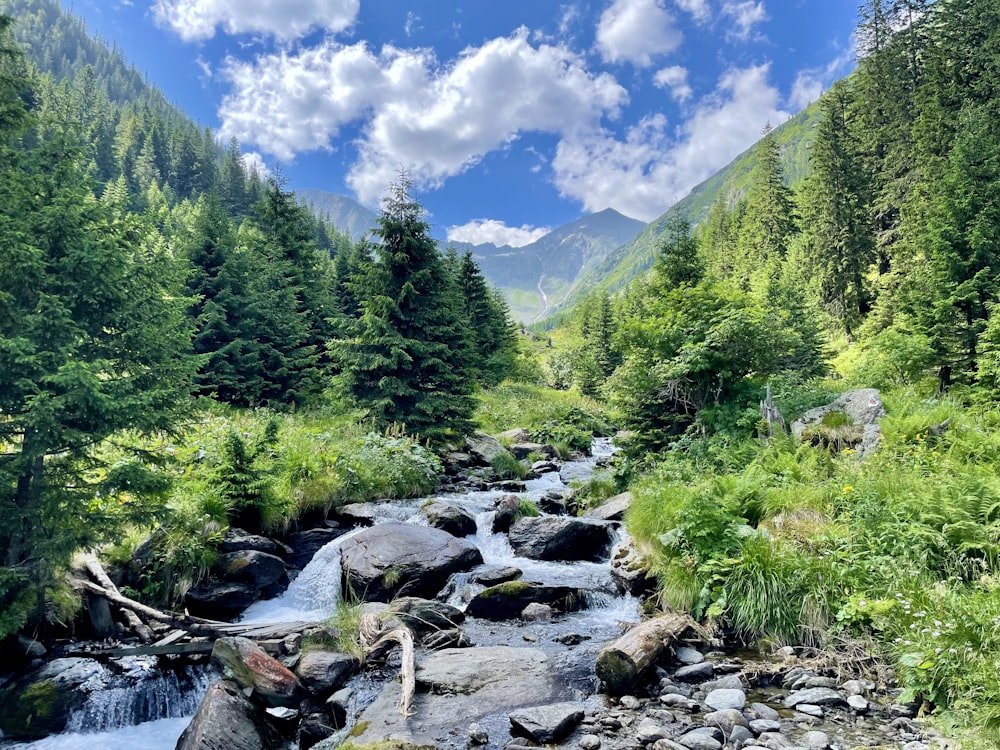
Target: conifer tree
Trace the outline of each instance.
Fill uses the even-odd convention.
[[[423,220],[421,207],[411,196],[412,184],[405,174],[390,188],[375,230],[375,242],[368,250],[374,257],[366,257],[357,287],[361,314],[352,336],[335,342],[333,351],[348,387],[375,427],[382,430],[393,424],[404,424],[410,433],[438,442],[468,433],[472,426],[474,374],[468,331],[463,316],[461,294]]]
[[[477,378],[487,388],[501,382],[511,369],[516,351],[517,339],[506,309],[498,304],[497,297],[489,288],[470,251],[466,251],[458,262],[457,275],[464,302],[464,316],[469,328]]]

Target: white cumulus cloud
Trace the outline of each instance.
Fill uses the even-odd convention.
[[[448,65],[440,65],[431,52],[387,47],[377,54],[362,43],[345,46],[328,39],[318,46],[292,53],[283,52],[261,57],[253,64],[229,60],[224,71],[234,88],[220,106],[221,132],[287,160],[304,151],[332,148],[341,128],[350,122],[362,125],[357,143],[358,157],[346,179],[361,201],[373,205],[402,165],[408,170],[418,187],[434,187],[474,165],[487,153],[511,144],[521,132],[565,133],[598,127],[603,117],[616,117],[628,94],[610,75],[589,73],[583,58],[562,45],[531,44],[528,29],[521,28],[509,37],[500,37],[466,49]]]
[[[262,178],[266,178],[271,175],[271,171],[267,166],[263,157],[259,152],[251,151],[242,154],[242,161],[245,168],[249,173],[256,172]]]
[[[679,66],[671,66],[657,71],[654,75],[654,82],[657,87],[669,89],[672,97],[679,102],[683,102],[689,99],[693,94],[693,90],[687,81],[688,72],[686,68]]]
[[[711,9],[707,0],[675,0],[678,7],[687,12],[699,23],[705,23],[711,19]]]
[[[698,103],[692,116],[673,132],[668,132],[666,120],[662,115],[651,116],[628,130],[623,140],[608,132],[579,133],[560,142],[553,163],[556,184],[562,195],[579,200],[588,211],[597,211],[611,206],[625,214],[648,221],[658,216],[697,185],[759,139],[761,128],[769,121],[773,126],[785,121],[790,115],[779,108],[780,94],[768,81],[769,66],[765,64],[727,71],[720,79],[715,91]]]
[[[526,224],[519,227],[507,226],[504,222],[492,219],[472,220],[466,224],[449,227],[447,233],[447,240],[457,242],[464,242],[475,244],[491,243],[498,246],[521,247],[532,243],[548,234],[551,230],[545,227],[532,227]]]
[[[674,24],[675,20],[662,4],[662,0],[615,0],[602,14],[597,27],[597,46],[604,60],[610,62],[631,62],[640,67],[651,66],[654,58],[672,52],[679,47],[684,38]]]
[[[728,1],[723,4],[722,15],[731,18],[733,22],[733,27],[727,36],[743,40],[750,38],[754,26],[765,21],[768,17],[763,0],[756,2],[752,0],[742,0],[738,1]]]
[[[830,85],[838,78],[842,77],[849,70],[854,58],[851,50],[846,50],[824,66],[800,70],[797,74],[792,87],[789,102],[795,110],[800,110],[817,100]]]
[[[272,0],[156,0],[153,6],[154,16],[160,24],[167,26],[185,41],[191,41],[212,38],[220,26],[226,34],[257,33],[269,34],[283,41],[301,37],[313,29],[320,28],[333,33],[342,31],[352,26],[358,15],[361,0],[283,0],[279,3]]]

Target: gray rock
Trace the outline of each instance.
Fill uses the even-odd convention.
[[[782,750],[791,746],[791,741],[785,736],[779,732],[767,732],[762,734],[757,738],[757,742],[770,750]]]
[[[240,614],[259,597],[259,590],[251,584],[244,582],[225,581],[223,582],[206,582],[191,588],[185,595],[185,608],[193,615],[210,619],[227,620]]]
[[[246,582],[259,589],[265,588],[279,581],[286,573],[285,563],[283,559],[276,555],[256,550],[243,550],[221,554],[214,568],[216,574],[226,580],[233,581]]]
[[[677,740],[679,744],[691,750],[721,750],[722,746],[722,742],[715,738],[715,737],[700,730],[695,730],[684,735]]]
[[[801,703],[796,706],[796,711],[803,714],[807,717],[821,719],[824,715],[824,710],[822,706],[814,705],[816,704]],[[797,715],[796,720],[801,720]]]
[[[568,561],[583,560],[596,562],[607,558],[611,542],[611,527],[605,523],[572,517],[542,516],[521,518],[514,523],[509,532],[509,539],[515,554],[538,560],[555,561]]]
[[[662,739],[653,744],[652,750],[686,750],[685,746],[681,745],[673,740],[666,739]]]
[[[337,728],[343,728],[344,724],[343,717],[333,718],[325,712],[314,711],[303,715],[298,725],[299,750],[307,750],[322,741],[332,736]],[[295,729],[288,733],[294,735]]]
[[[781,724],[779,720],[765,719],[761,718],[749,722],[749,727],[754,733],[758,735],[769,732],[781,732]]]
[[[530,603],[545,604],[560,612],[574,611],[582,608],[585,603],[585,593],[580,589],[564,586],[554,586],[522,581],[512,581],[490,587],[478,593],[469,604],[466,611],[468,615],[479,618],[493,620],[516,619]]]
[[[683,682],[693,683],[703,681],[710,678],[714,675],[714,666],[708,662],[704,662],[679,668],[674,674],[674,679]]]
[[[838,687],[838,681],[833,677],[814,676],[807,677],[802,687],[806,688],[825,687],[834,688]]]
[[[681,664],[688,665],[699,664],[705,661],[704,655],[700,652],[690,647],[680,646],[675,649],[675,657]]]
[[[706,726],[715,727],[721,730],[727,738],[729,737],[734,727],[748,728],[750,725],[740,710],[733,708],[714,711],[709,713],[704,716],[704,721]]]
[[[877,389],[862,389],[846,392],[829,404],[808,411],[795,420],[791,426],[791,433],[799,438],[807,427],[819,423],[827,413],[839,411],[844,412],[853,423],[863,427],[863,436],[858,449],[859,457],[863,457],[877,446],[881,430],[878,420],[886,414]]]
[[[302,657],[296,669],[296,673],[303,685],[314,694],[322,698],[344,687],[349,679],[360,670],[360,663],[357,658],[346,654],[322,651],[307,651]]]
[[[905,704],[893,704],[889,706],[889,712],[892,717],[912,718],[916,716],[919,707],[916,704],[909,703]]]
[[[528,622],[546,621],[551,620],[556,611],[551,606],[535,602],[527,605],[521,613],[520,618]]]
[[[387,614],[393,617],[408,628],[418,637],[429,632],[443,630],[451,630],[464,621],[465,615],[462,611],[455,607],[443,602],[415,597],[400,597],[392,601],[386,610]]]
[[[656,585],[656,576],[652,573],[649,561],[635,548],[632,538],[626,534],[622,534],[620,539],[613,546],[610,553],[610,561],[611,575],[619,592],[638,597],[642,596],[654,590]]]
[[[707,706],[717,711],[727,709],[731,709],[742,710],[746,704],[746,695],[742,689],[727,689],[716,689],[709,692],[704,701]]]
[[[543,456],[548,459],[556,458],[558,454],[552,446],[529,441],[518,441],[510,446],[509,451],[519,460],[527,459],[530,454],[534,453]]]
[[[602,742],[599,736],[594,734],[586,734],[580,738],[578,745],[583,750],[600,750]]]
[[[176,750],[265,750],[282,745],[282,739],[269,728],[263,718],[261,709],[251,704],[231,682],[218,681],[210,686],[194,717],[177,741]]]
[[[481,724],[473,722],[468,728],[467,734],[471,745],[486,745],[489,741],[489,736],[485,728]]]
[[[241,688],[247,689],[267,706],[277,706],[296,707],[305,696],[303,687],[296,675],[267,653],[259,646],[249,639],[241,637],[226,637],[216,640],[210,659],[223,667],[230,673]]]
[[[475,534],[477,529],[476,520],[468,511],[454,504],[439,500],[432,500],[423,506],[421,510],[428,520],[430,526],[444,531],[457,537],[463,537]]]
[[[469,581],[473,583],[477,583],[487,587],[519,579],[522,575],[522,571],[518,568],[510,566],[498,567],[470,574]]]
[[[468,570],[482,562],[482,555],[472,543],[455,537],[441,530],[406,523],[384,523],[361,531],[342,544],[341,562],[345,589],[361,601],[387,601],[400,593],[421,597],[432,597],[438,593],[453,573]]]
[[[809,750],[826,750],[830,745],[830,738],[825,732],[819,731],[809,731],[803,736],[802,741],[805,746]]]
[[[501,432],[497,437],[501,440],[509,444],[531,442],[531,436],[527,429],[520,427],[519,427]]]
[[[619,698],[619,704],[624,708],[631,711],[637,711],[641,706],[641,702],[637,697],[630,695],[624,695]]]
[[[583,518],[588,518],[605,521],[623,521],[625,513],[630,506],[633,497],[629,491],[621,494],[611,497],[602,504],[594,508],[589,509],[582,514]]]
[[[756,715],[760,719],[777,721],[780,717],[778,711],[764,703],[756,702],[752,703],[750,708]]]
[[[346,533],[345,529],[325,528],[317,528],[292,534],[288,539],[292,554],[286,557],[289,567],[302,570],[322,547]]]
[[[902,750],[930,750],[930,746],[924,742],[916,741],[910,741],[903,745]]]
[[[865,681],[860,680],[849,680],[840,685],[840,689],[849,695],[862,696],[868,695],[869,687]]]
[[[789,708],[795,708],[802,704],[809,704],[823,706],[844,705],[846,702],[843,696],[835,690],[830,688],[820,687],[802,690],[794,692],[787,696],[784,701],[784,705]]]
[[[510,713],[511,734],[527,737],[536,742],[544,744],[558,742],[570,734],[585,716],[582,704],[571,702],[564,702],[523,709]]]
[[[252,534],[242,529],[230,527],[224,533],[218,548],[219,553],[226,553],[251,550],[262,552],[280,557],[285,557],[292,551],[289,547],[274,540],[263,536]]]
[[[737,674],[732,674],[710,681],[706,682],[701,686],[704,690],[709,691],[717,689],[731,689],[744,690],[744,684],[742,678]],[[719,664],[714,664],[717,674],[723,666]]]
[[[474,434],[465,438],[467,452],[482,465],[488,465],[495,459],[501,455],[508,453],[506,449],[497,439],[478,430]]]
[[[738,748],[742,747],[746,743],[754,739],[754,735],[746,726],[737,725],[733,727],[728,736],[728,741],[731,746]]]
[[[687,711],[692,712],[700,710],[700,704],[696,701],[681,694],[675,693],[667,693],[659,696],[659,702],[664,706],[683,709]]]
[[[867,711],[869,707],[869,701],[861,695],[853,694],[848,696],[847,703],[852,710],[858,713],[862,713]]]
[[[661,739],[665,739],[669,737],[669,732],[654,720],[649,718],[644,718],[636,729],[636,738],[639,743],[643,745],[650,745]]]
[[[92,679],[100,680],[103,672],[101,665],[91,659],[61,658],[50,661],[39,669],[13,681],[0,690],[0,705],[4,706],[0,714],[0,736],[7,740],[15,739],[37,739],[62,732],[72,711],[80,706],[86,698],[87,693],[83,686]]]

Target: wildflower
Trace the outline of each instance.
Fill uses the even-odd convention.
[[[938,647],[939,648],[935,648],[935,654],[940,654],[942,650],[942,648]]]
[[[845,485],[842,490],[843,494],[847,494],[851,493],[854,489],[852,485]]]

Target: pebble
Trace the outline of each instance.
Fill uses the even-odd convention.
[[[482,725],[474,722],[468,726],[468,734],[470,743],[474,745],[484,745],[488,743],[489,739],[488,733]]]
[[[763,719],[777,721],[780,717],[778,711],[764,703],[756,702],[751,704],[751,709],[759,719]]]
[[[728,736],[728,741],[731,746],[738,748],[746,742],[752,740],[754,736],[752,732],[747,728],[743,726],[738,725],[733,727]]]
[[[758,719],[750,722],[749,725],[750,729],[757,735],[767,732],[780,732],[781,728],[781,724],[780,721],[767,719]]]
[[[669,738],[669,732],[652,719],[643,719],[637,728],[636,733],[636,737],[639,743],[645,745],[654,744],[657,740]]]
[[[624,695],[619,698],[619,702],[622,707],[629,710],[637,710],[641,705],[641,701],[634,696],[628,695]]]
[[[810,731],[803,736],[802,741],[809,750],[826,750],[830,744],[830,738],[825,732],[819,731]]]
[[[867,699],[861,695],[853,694],[848,696],[847,701],[849,706],[856,712],[861,713],[867,711],[869,706],[869,703]]]
[[[700,682],[706,679],[711,678],[714,674],[714,666],[708,662],[702,662],[702,663],[681,667],[674,673],[674,678],[682,682]]]
[[[859,680],[849,680],[840,685],[840,689],[849,695],[863,696],[867,695],[869,688],[866,682]]]
[[[690,750],[721,750],[723,744],[711,736],[695,732],[692,732],[682,737],[678,740],[679,744]]]
[[[583,750],[599,750],[601,746],[601,740],[599,736],[592,734],[587,734],[580,738],[578,745]]]
[[[676,707],[691,711],[695,711],[700,708],[699,704],[693,700],[680,694],[668,693],[659,697],[660,704],[670,707]]]
[[[796,721],[807,721],[814,718],[819,719],[823,718],[824,714],[824,709],[820,706],[809,704],[799,704],[796,708]],[[798,718],[798,716],[802,716],[807,717],[804,719]]]
[[[681,646],[675,649],[675,658],[681,663],[685,665],[691,665],[703,663],[705,659],[704,655],[693,648]]]

